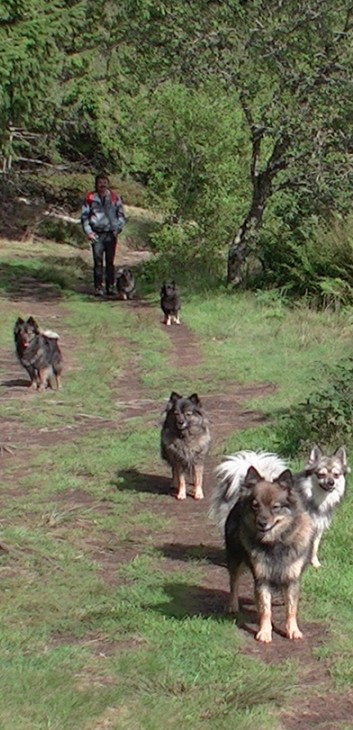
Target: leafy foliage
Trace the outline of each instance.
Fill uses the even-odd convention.
[[[9,149],[9,129],[13,124],[19,136],[33,125],[38,129],[44,130],[47,122],[54,117],[58,108],[57,83],[63,67],[65,52],[72,42],[71,31],[80,21],[84,12],[84,3],[67,0],[25,0],[10,0],[0,8],[0,53],[2,60],[2,73],[0,83],[0,147],[6,153]]]
[[[332,446],[343,443],[352,443],[353,435],[353,391],[352,387],[353,375],[353,357],[341,362],[333,368],[321,367],[321,375],[325,384],[320,388],[316,390],[304,401],[300,403],[288,413],[281,416],[278,420],[276,428],[276,438],[283,453],[293,457],[302,452],[306,452],[315,441]],[[319,378],[315,378],[316,385]]]

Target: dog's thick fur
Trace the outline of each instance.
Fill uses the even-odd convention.
[[[213,494],[209,516],[219,527],[223,535],[226,520],[229,513],[239,497],[239,493],[244,481],[250,466],[254,467],[262,476],[266,481],[272,481],[288,467],[288,463],[276,454],[264,451],[257,451],[244,450],[235,453],[218,466],[215,473],[218,482]]]
[[[170,282],[164,282],[161,288],[160,295],[160,302],[161,308],[164,314],[164,324],[169,326],[174,323],[178,325],[180,324],[180,317],[179,315],[181,307],[181,301],[176,287],[175,280]]]
[[[48,384],[52,389],[55,385],[57,389],[61,389],[61,375],[63,367],[63,361],[61,352],[58,343],[58,335],[54,332],[50,331],[42,332],[34,318],[31,316],[25,321],[19,316],[14,327],[14,337],[17,355],[21,364],[28,372],[30,379],[30,386],[42,392]]]
[[[310,560],[314,531],[312,520],[303,503],[299,492],[294,485],[291,472],[287,469],[272,481],[265,480],[254,467],[250,466],[240,488],[237,500],[226,520],[225,535],[227,562],[230,579],[230,589],[229,610],[236,613],[239,609],[239,579],[244,566],[250,568],[254,579],[255,596],[259,615],[259,629],[256,635],[256,640],[267,643],[272,641],[271,605],[273,589],[283,591],[286,605],[286,617],[285,634],[291,640],[303,638],[297,623],[297,609],[299,597],[299,587],[301,574]]]
[[[347,464],[346,448],[342,446],[335,451],[333,455],[325,455],[318,445],[314,445],[310,453],[309,459],[303,471],[295,476],[295,482],[304,499],[306,507],[313,520],[315,528],[315,536],[311,561],[313,567],[320,567],[320,562],[318,556],[318,548],[324,530],[329,528],[334,512],[344,497],[346,482],[346,475],[350,470]]]
[[[303,471],[293,476],[295,487],[299,491],[305,506],[313,521],[315,529],[315,535],[311,560],[312,566],[319,567],[318,548],[324,529],[328,528],[332,520],[333,514],[345,494],[345,476],[350,470],[347,464],[346,449],[342,446],[331,456],[324,454],[318,445],[314,445],[312,449],[307,463]],[[272,481],[287,467],[287,463],[277,454],[265,452],[240,451],[228,458],[215,470],[218,483],[213,495],[209,514],[212,520],[217,523],[223,533],[226,520],[230,511],[238,499],[248,468],[253,465],[265,480]]]
[[[118,298],[124,300],[130,300],[133,298],[135,290],[135,278],[131,269],[127,266],[123,266],[117,270],[116,275],[116,286]]]
[[[186,474],[191,473],[194,486],[194,499],[203,499],[203,479],[204,461],[211,445],[211,437],[208,423],[200,399],[196,393],[188,397],[184,397],[173,391],[167,404],[164,414],[161,432],[161,456],[172,468],[172,486],[176,491],[176,499],[182,500],[186,498]]]

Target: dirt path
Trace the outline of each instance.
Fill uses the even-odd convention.
[[[184,502],[178,502],[169,495],[170,480],[168,471],[162,463],[158,474],[136,472],[129,475],[133,488],[146,494],[159,494],[161,499],[151,501],[151,509],[156,513],[170,518],[171,529],[156,533],[154,543],[166,559],[167,591],[169,596],[168,615],[174,612],[180,617],[181,606],[186,615],[223,616],[228,587],[227,572],[225,568],[222,541],[217,529],[209,523],[207,516],[213,484],[213,470],[218,461],[217,454],[224,439],[229,433],[256,425],[264,421],[261,415],[247,408],[247,400],[273,391],[271,383],[245,387],[227,386],[222,393],[201,396],[210,419],[213,435],[213,448],[205,473],[205,499],[202,503],[189,498]],[[300,621],[305,636],[302,642],[290,642],[284,638],[279,629],[275,631],[272,644],[267,647],[254,641],[256,622],[252,582],[245,576],[240,589],[244,618],[242,627],[233,629],[242,631],[246,651],[266,662],[277,662],[293,658],[302,664],[305,699],[282,714],[282,730],[315,730],[337,730],[338,723],[350,722],[353,715],[353,691],[339,696],[331,690],[326,661],[315,659],[314,650],[325,643],[326,629],[320,624],[306,624]],[[28,449],[40,449],[57,442],[59,433],[42,429],[32,431],[21,424],[20,419],[4,416],[0,424],[0,443],[3,447],[2,461],[5,466],[9,459],[19,471],[28,469]],[[137,415],[144,415],[157,420],[161,411],[161,404],[152,402],[141,385],[135,363],[131,362],[117,385],[118,392],[124,393],[124,399],[116,401],[125,422]],[[65,330],[65,306],[49,298],[38,301],[20,298],[10,302],[15,318],[20,312],[36,316],[47,325],[60,330],[64,342],[68,342],[69,335]],[[172,367],[189,372],[200,359],[197,338],[183,325],[167,329],[170,340],[170,363]],[[20,396],[23,406],[36,395],[24,388],[25,374],[9,350],[4,354],[3,363],[6,373],[1,382],[0,401],[4,406],[11,398]],[[109,582],[114,580],[117,564],[138,554],[141,545],[132,542],[120,555],[97,544],[97,552],[105,579]],[[86,420],[82,417],[76,426],[60,425],[60,442],[66,439],[72,442],[81,437],[83,431],[95,430],[101,426],[117,428],[115,421]],[[201,560],[203,564],[204,579],[201,585],[191,586],[186,597],[184,590],[177,581],[178,571],[187,563]],[[160,314],[140,302],[127,303],[140,318],[154,318]],[[283,626],[283,606],[278,602],[274,612],[275,626]],[[72,500],[79,504],[87,501],[87,494],[72,493]],[[76,366],[73,359],[67,363],[67,371]]]

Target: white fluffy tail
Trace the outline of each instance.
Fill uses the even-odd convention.
[[[41,333],[48,338],[53,339],[60,339],[60,337],[56,332],[49,329],[45,330],[41,330]]]
[[[276,454],[268,452],[262,451],[257,452],[244,450],[237,452],[233,455],[228,457],[215,471],[216,477],[218,483],[213,493],[209,515],[210,519],[218,524],[223,534],[226,520],[229,513],[239,498],[240,491],[249,468],[253,466],[264,479],[272,481],[278,477],[284,470],[288,468],[286,461]]]

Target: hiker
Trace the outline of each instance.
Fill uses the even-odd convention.
[[[104,296],[103,281],[103,261],[105,256],[105,283],[107,296],[113,294],[115,275],[114,263],[117,240],[117,236],[121,231],[125,223],[125,216],[123,204],[121,198],[109,189],[109,179],[103,172],[95,176],[95,190],[87,194],[81,210],[81,222],[83,230],[91,243],[94,263],[93,270],[95,296]]]

